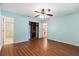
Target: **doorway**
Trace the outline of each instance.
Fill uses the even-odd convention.
[[[4,46],[6,44],[12,44],[14,40],[14,19],[10,17],[5,17],[7,16],[3,17],[3,31],[4,29],[3,34],[3,42]]]
[[[32,21],[29,22],[30,26],[30,39],[35,38],[39,38],[39,23],[35,22],[30,22]]]

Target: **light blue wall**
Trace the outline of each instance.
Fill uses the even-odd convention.
[[[29,21],[38,22],[40,22],[34,19],[28,18],[17,14],[6,11],[3,11],[2,15],[5,16],[13,17],[14,19],[14,43],[26,41],[28,41],[30,37],[30,32],[29,25]]]
[[[64,16],[51,18],[48,22],[48,37],[49,39],[58,41],[70,44],[79,46],[79,13],[75,13],[75,14],[66,15]]]

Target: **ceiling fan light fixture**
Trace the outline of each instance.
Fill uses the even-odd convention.
[[[47,18],[49,17],[45,14],[42,14],[38,17],[41,18]]]
[[[51,11],[51,9],[48,9],[48,11]]]
[[[53,11],[52,13],[51,9],[42,9],[39,11],[35,11],[35,12],[40,14],[35,16],[36,17],[43,18],[47,18],[51,16],[53,16]]]

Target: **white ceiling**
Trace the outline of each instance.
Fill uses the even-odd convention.
[[[33,11],[38,10],[43,8],[48,9],[49,8],[53,10],[54,14],[53,18],[55,16],[61,16],[73,13],[78,12],[79,12],[79,4],[77,3],[4,3],[3,5],[3,9],[8,11],[12,12],[26,16],[30,16],[33,17],[37,14]]]

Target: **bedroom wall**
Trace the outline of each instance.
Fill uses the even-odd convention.
[[[79,46],[79,13],[76,13],[72,14],[59,17],[52,17],[48,22],[48,37],[49,39],[57,41],[66,43],[74,45]]]
[[[48,23],[48,37],[49,39],[58,41],[70,44],[79,46],[79,35],[78,37],[79,33],[79,25],[78,27],[79,23],[79,13],[76,13],[68,15],[57,17],[53,17],[51,18],[47,21],[46,22]],[[2,14],[4,16],[13,17],[15,22],[14,23],[14,28],[15,26],[14,31],[14,36],[15,34],[14,39],[14,43],[23,42],[24,41],[28,41],[30,37],[29,22],[30,21],[39,22],[39,36],[41,39],[42,35],[42,25],[45,21],[41,21],[36,19],[28,18],[21,15],[6,11],[3,11]]]
[[[30,38],[30,32],[29,25],[29,21],[38,22],[39,22],[39,27],[41,27],[40,25],[41,21],[40,23],[39,20],[25,17],[21,15],[10,12],[3,10],[2,15],[5,16],[11,17],[14,18],[14,43],[23,42],[24,41],[28,41]],[[39,31],[41,31],[40,28],[39,29]],[[40,33],[41,32],[39,32],[39,33]],[[40,35],[40,37],[41,37],[41,36]]]

